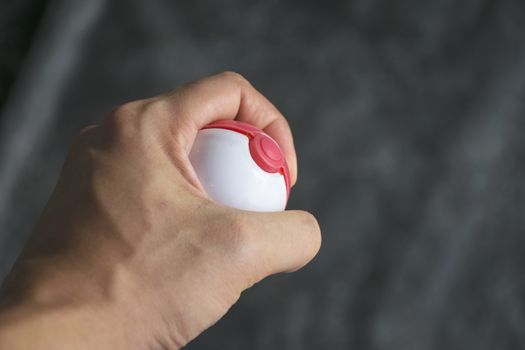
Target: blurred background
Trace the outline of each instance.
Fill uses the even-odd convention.
[[[299,159],[299,182],[293,190],[289,207],[309,210],[318,217],[324,234],[322,251],[310,265],[295,274],[273,276],[249,290],[223,319],[186,348],[197,349],[525,349],[525,3],[521,0],[451,0],[429,1],[403,0],[183,1],[97,0],[0,0],[0,280],[5,276],[28,236],[55,183],[70,141],[84,125],[96,123],[113,107],[127,101],[152,96],[186,82],[224,70],[234,70],[244,75],[284,113],[293,128]]]

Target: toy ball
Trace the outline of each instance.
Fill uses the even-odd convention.
[[[189,156],[191,162],[199,180],[209,197],[215,201],[231,207],[244,210],[265,212],[280,211],[284,210],[290,193],[290,177],[288,167],[284,156],[277,142],[261,130],[247,123],[231,120],[221,120],[209,124],[199,131]]]

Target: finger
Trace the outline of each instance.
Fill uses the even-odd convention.
[[[250,267],[248,286],[269,275],[281,272],[291,272],[299,269],[308,263],[319,251],[321,240],[320,228],[315,218],[309,213],[302,211],[286,211],[273,213],[245,213],[250,224],[248,227],[253,227],[254,231],[251,239],[252,245],[248,250],[246,266]]]
[[[177,133],[181,133],[182,146],[187,155],[190,150],[197,133],[204,126],[216,120],[225,119],[235,119],[249,123],[264,130],[277,141],[283,151],[289,166],[292,183],[295,183],[297,176],[297,160],[291,132],[286,120],[273,104],[260,93],[245,79],[237,73],[227,72],[205,78],[181,87],[160,97],[163,101],[168,103],[172,112],[176,117],[174,121]]]

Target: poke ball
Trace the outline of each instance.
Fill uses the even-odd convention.
[[[237,209],[265,212],[280,211],[285,210],[290,191],[290,179],[289,170],[284,156],[277,142],[261,130],[247,123],[231,120],[221,120],[209,124],[199,131],[190,153],[189,157],[197,176],[205,191],[212,200]]]

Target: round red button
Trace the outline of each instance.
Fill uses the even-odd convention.
[[[262,137],[260,141],[260,145],[262,150],[268,158],[269,158],[275,161],[281,161],[283,157],[281,151],[275,142],[266,137]]]
[[[263,133],[256,133],[253,138],[249,142],[250,152],[253,158],[258,165],[264,170],[268,172],[273,173],[278,172],[284,164],[284,158],[281,152],[279,147],[273,140]]]

